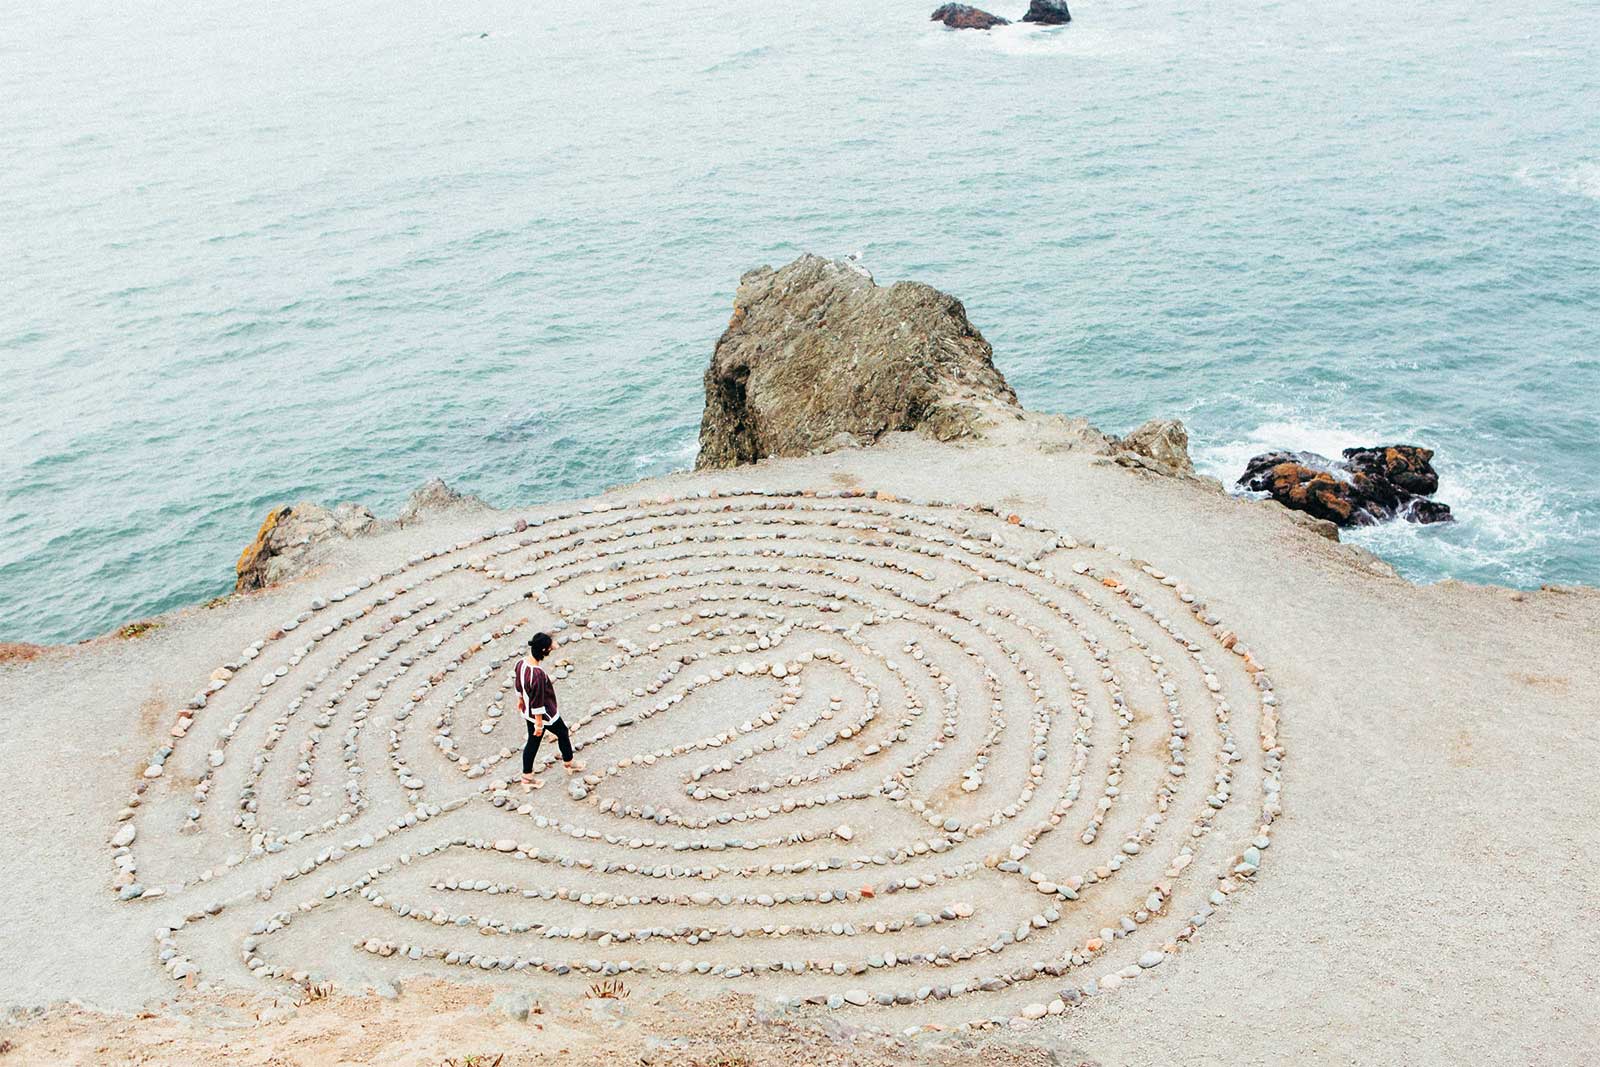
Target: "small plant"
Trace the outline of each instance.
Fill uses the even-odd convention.
[[[13,1042],[8,1039],[0,1040],[0,1055],[8,1054],[15,1049]]]
[[[143,620],[124,625],[116,631],[117,636],[123,639],[133,639],[141,637],[159,628],[160,623],[148,620]]]
[[[303,997],[302,1004],[308,1004],[328,999],[334,993],[334,985],[330,981],[320,983],[308,983],[303,986]]]
[[[628,997],[629,992],[623,980],[613,978],[593,983],[589,988],[587,995],[590,999],[614,999],[619,1000]]]
[[[463,1057],[449,1057],[444,1062],[444,1067],[500,1067],[504,1058],[504,1053],[494,1054],[470,1054]]]
[[[204,603],[204,607],[208,609],[215,609],[226,605],[230,601],[231,597],[225,594],[214,597]]]

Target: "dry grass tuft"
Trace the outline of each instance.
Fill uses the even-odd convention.
[[[593,983],[589,988],[587,995],[589,999],[624,999],[629,996],[629,992],[624,982],[620,979],[613,978]]]
[[[300,1004],[308,1004],[326,1000],[334,993],[335,986],[330,982],[323,982],[319,983],[307,983],[302,988],[302,997]]]
[[[158,696],[152,696],[141,703],[139,709],[139,724],[142,731],[148,734],[164,733],[163,723],[168,717],[167,704]],[[136,760],[135,767],[142,768],[144,760]]]
[[[151,620],[141,620],[121,626],[115,633],[117,637],[127,640],[135,639],[147,635],[160,627],[161,623]]]
[[[1511,676],[1516,682],[1533,689],[1547,691],[1553,693],[1566,694],[1570,689],[1570,679],[1562,676],[1536,674],[1525,672],[1514,672]]]

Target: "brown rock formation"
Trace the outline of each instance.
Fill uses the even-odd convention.
[[[1009,25],[1009,20],[965,4],[947,3],[935,9],[930,20],[943,22],[947,27],[955,29],[975,29],[986,30],[996,26]]]
[[[309,569],[321,546],[368,532],[377,527],[377,520],[369,510],[358,504],[342,503],[333,509],[308,501],[272,509],[265,518],[255,539],[242,553],[236,565],[236,592],[264,588]]]
[[[1344,449],[1342,453],[1346,464],[1352,471],[1386,480],[1405,492],[1420,495],[1430,495],[1437,491],[1439,483],[1437,474],[1431,465],[1433,450],[1414,446],[1396,445]]]
[[[433,479],[412,493],[403,511],[392,524],[377,519],[370,510],[360,504],[342,503],[332,509],[309,501],[273,508],[265,518],[254,540],[241,554],[236,565],[236,592],[264,588],[297,576],[318,564],[332,545],[359,536],[414,522],[424,514],[455,507],[487,507],[478,497],[460,494],[438,479]]]
[[[1284,505],[1343,526],[1371,525],[1397,518],[1419,523],[1452,521],[1449,506],[1424,497],[1438,488],[1438,477],[1431,465],[1433,451],[1415,446],[1397,445],[1345,449],[1342,461],[1333,461],[1310,452],[1275,452],[1252,457],[1238,483],[1253,491],[1264,492]]]
[[[1016,396],[992,362],[992,349],[970,322],[960,301],[928,286],[906,281],[882,288],[856,266],[807,254],[777,271],[765,266],[742,277],[729,326],[718,342],[704,378],[705,398],[696,468],[730,467],[772,456],[798,456],[853,444],[869,444],[888,431],[917,430],[942,441],[980,434],[987,419],[1019,414]]]

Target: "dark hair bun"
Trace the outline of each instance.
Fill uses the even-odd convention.
[[[554,643],[553,639],[548,633],[538,632],[532,638],[529,643],[530,650],[535,657],[541,659],[552,650]]]

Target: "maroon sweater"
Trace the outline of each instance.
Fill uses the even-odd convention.
[[[543,707],[545,711],[545,723],[560,719],[556,696],[551,682],[545,671],[525,658],[519,658],[514,668],[513,685],[520,699],[520,710],[525,718],[531,718],[528,709]]]

